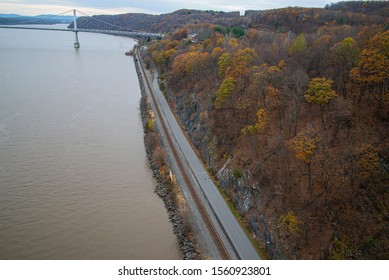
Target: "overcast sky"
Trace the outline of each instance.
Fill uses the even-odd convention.
[[[23,15],[56,14],[75,8],[87,14],[109,14],[130,13],[139,12],[157,14],[172,12],[183,8],[207,10],[226,11],[239,11],[242,13],[246,10],[263,10],[290,6],[313,7],[324,7],[325,5],[336,1],[326,0],[259,0],[257,1],[243,0],[164,0],[160,1],[156,0],[42,0],[38,1],[32,0],[10,0],[6,1],[0,0],[0,13],[14,13]]]

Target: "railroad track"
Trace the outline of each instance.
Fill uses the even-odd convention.
[[[217,248],[222,259],[226,260],[230,259],[230,256],[213,224],[194,187],[192,182],[189,178],[187,173],[185,169],[181,158],[170,134],[165,121],[162,116],[162,113],[157,105],[157,101],[154,95],[154,91],[147,77],[143,64],[139,55],[139,50],[137,47],[135,54],[138,59],[139,64],[145,81],[151,97],[153,102],[155,106],[156,113],[160,121],[161,125],[166,137],[168,144],[180,170],[184,180],[196,205],[211,236]]]

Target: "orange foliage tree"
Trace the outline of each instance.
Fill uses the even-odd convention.
[[[202,70],[204,70],[207,64],[208,57],[208,53],[204,52],[198,52],[187,52],[180,55],[174,58],[172,65],[172,72],[175,77],[189,76],[196,80],[199,76]]]
[[[295,157],[300,160],[307,164],[308,168],[308,189],[311,189],[311,164],[313,155],[318,143],[319,143],[320,139],[317,135],[316,137],[317,132],[312,129],[306,129],[298,132],[296,136],[287,142],[289,148],[295,153]]]
[[[379,33],[370,40],[367,48],[362,50],[358,66],[352,69],[350,73],[352,79],[354,83],[359,89],[360,96],[359,97],[359,102],[362,96],[367,92],[373,95],[378,102],[378,112],[380,117],[383,117],[383,111],[382,113],[384,97],[388,94],[389,74],[389,30],[384,32]]]

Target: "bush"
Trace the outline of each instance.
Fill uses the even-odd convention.
[[[242,178],[243,177],[243,173],[240,169],[236,168],[234,168],[233,171],[233,176],[238,179]]]

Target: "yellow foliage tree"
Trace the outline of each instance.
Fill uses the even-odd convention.
[[[220,109],[224,106],[226,98],[230,96],[232,93],[234,89],[236,84],[236,80],[232,77],[228,77],[226,78],[225,78],[220,86],[215,103],[215,105],[216,109]]]
[[[245,135],[249,134],[250,135],[255,135],[258,131],[262,131],[267,128],[269,123],[270,117],[270,115],[266,109],[261,108],[257,111],[256,116],[257,114],[257,121],[255,125],[248,125],[241,129],[242,134]]]
[[[270,116],[267,110],[265,109],[259,109],[256,114],[257,116],[257,123],[256,125],[259,130],[263,130],[268,126],[270,118]]]
[[[325,106],[329,104],[330,101],[334,99],[338,96],[336,92],[332,88],[333,80],[322,77],[323,78],[315,78],[311,79],[310,83],[309,83],[307,92],[304,96],[307,102],[316,104],[320,106],[321,110],[321,117],[323,126],[325,129],[324,114],[324,110]]]
[[[294,151],[296,158],[301,160],[305,162],[306,163],[310,163],[312,159],[312,156],[316,147],[316,146],[320,139],[319,138],[315,136],[316,132],[315,130],[311,129],[308,129],[298,132],[296,136],[289,141],[288,142],[288,146]]]
[[[389,67],[388,65],[389,61],[387,57],[377,49],[373,49],[369,48],[370,49],[364,49],[361,54],[359,65],[360,76],[361,78],[361,82],[367,84],[378,84],[382,82],[389,77]]]
[[[250,48],[244,48],[246,49],[238,50],[234,56],[233,63],[235,65],[241,65],[245,67],[249,67],[255,60],[256,56],[256,51]]]
[[[174,41],[170,41],[166,46],[167,49],[170,50],[168,49],[173,49],[177,47],[180,43],[178,40],[172,40]]]
[[[384,95],[388,94],[387,86],[389,78],[389,30],[377,34],[368,42],[368,47],[362,50],[359,61],[358,66],[350,70],[350,76],[354,83],[354,85],[358,87],[360,92],[359,99],[365,93],[367,89],[374,89],[376,95],[378,93],[378,113],[382,118],[382,112],[384,100]],[[372,91],[368,91],[374,93]]]
[[[215,47],[212,52],[212,58],[215,58],[219,56],[223,53],[223,49],[220,47]]]
[[[232,55],[229,53],[224,53],[219,57],[218,62],[218,73],[219,77],[224,77],[226,74],[228,67],[230,67],[232,64]]]
[[[249,72],[251,66],[255,60],[256,56],[256,54],[254,50],[250,48],[246,48],[244,49],[238,50],[233,56],[232,60],[232,64],[229,73],[228,73],[236,78]]]
[[[223,46],[224,42],[225,44],[225,38],[223,37],[221,37],[217,39],[216,44],[216,45],[220,47]]]
[[[283,227],[284,227],[292,234],[296,236],[299,232],[300,230],[300,226],[301,222],[299,220],[297,216],[293,211],[289,211],[288,213],[280,216],[279,221]]]
[[[338,96],[334,90],[332,88],[333,80],[329,79],[323,77],[321,78],[315,78],[311,79],[311,80],[308,87],[307,94],[304,96],[307,101],[307,102],[316,104],[322,107],[323,107],[329,103],[330,101]]]
[[[199,75],[200,71],[204,70],[206,66],[208,57],[208,53],[204,52],[188,52],[177,56],[174,60],[172,64],[172,71],[176,76],[185,75],[191,75],[195,78]]]
[[[257,132],[257,126],[255,125],[248,125],[241,129],[241,131],[242,135],[247,135],[247,134],[251,135],[255,135]]]
[[[170,59],[175,52],[175,49],[170,49],[165,51],[159,52],[158,51],[155,55],[155,60],[162,69],[165,69],[167,66],[170,60]]]
[[[228,46],[233,47],[239,44],[238,40],[235,38],[231,38],[228,43]]]
[[[305,50],[307,46],[306,45],[306,41],[304,33],[301,33],[295,40],[292,44],[288,50],[289,54],[293,55],[297,53],[300,53]]]
[[[321,140],[316,135],[316,131],[312,129],[307,129],[302,131],[301,131],[293,138],[289,141],[287,143],[290,149],[294,151],[296,158],[303,161],[307,164],[308,168],[308,189],[311,189],[311,167],[312,157],[317,146],[317,143]]]

